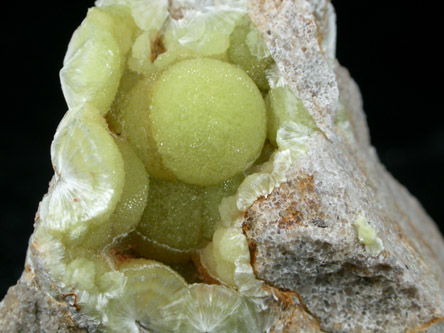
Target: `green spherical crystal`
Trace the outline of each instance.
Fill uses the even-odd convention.
[[[245,17],[236,27],[230,37],[230,46],[227,53],[228,53],[229,61],[243,69],[252,79],[261,90],[266,91],[270,88],[267,80],[265,71],[273,62],[272,58],[264,54],[258,55],[251,54],[253,49],[261,47],[260,43],[262,43],[260,35],[256,28],[249,18]]]
[[[244,179],[244,175],[241,173],[229,179],[218,184],[206,187],[203,190],[203,214],[202,233],[202,237],[208,240],[211,240],[216,227],[220,221],[220,214],[218,208],[223,198],[234,195],[237,189]]]
[[[111,228],[113,237],[121,235],[128,232],[136,227],[141,218],[147,203],[149,184],[149,178],[145,169],[144,165],[128,143],[122,140],[114,139],[121,153],[124,160],[125,181],[121,197],[110,219]]]
[[[169,248],[173,250],[187,251],[196,247],[200,239],[201,234],[202,212],[203,201],[201,197],[201,188],[196,186],[177,182],[173,182],[151,179],[150,188],[148,198],[148,204],[143,215],[140,223],[137,228],[143,235],[153,242],[165,247],[165,252]]]
[[[274,146],[278,146],[276,140],[278,131],[285,122],[292,121],[306,126],[313,129],[316,129],[316,124],[311,116],[301,101],[288,86],[283,87],[278,87],[270,90],[266,98],[267,114],[267,137]]]
[[[155,142],[152,136],[152,131],[150,127],[149,112],[152,90],[156,77],[155,75],[141,77],[133,73],[124,77],[121,84],[122,95],[121,100],[115,102],[108,116],[112,129],[131,144],[137,154],[144,164],[149,175],[157,178],[173,180],[176,178],[164,167]]]
[[[214,184],[232,177],[243,170],[257,158],[263,146],[266,134],[266,113],[263,98],[256,85],[244,71],[230,64],[218,60],[203,58],[180,61],[168,69],[157,79],[152,91],[152,102],[149,114],[151,131],[164,164],[178,179],[187,183],[205,186]]]

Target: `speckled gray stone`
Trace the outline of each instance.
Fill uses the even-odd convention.
[[[322,330],[336,332],[389,332],[425,329],[444,320],[444,241],[436,226],[419,204],[381,165],[370,142],[359,90],[347,71],[334,61],[330,62],[322,47],[322,31],[329,24],[321,21],[327,16],[318,13],[327,12],[328,2],[322,1],[296,1],[253,2],[252,18],[258,25],[287,82],[302,100],[322,131],[309,139],[307,153],[298,159],[286,175],[287,181],[269,195],[256,201],[244,216],[244,231],[250,243],[255,272],[258,278],[279,289],[297,292],[305,306],[306,311],[315,317]],[[353,221],[363,215],[382,241],[383,250],[378,254],[371,253],[359,240]],[[348,130],[336,124],[334,116],[340,102],[344,106],[351,123]]]

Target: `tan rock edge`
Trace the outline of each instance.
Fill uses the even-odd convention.
[[[248,241],[252,266],[257,279],[264,281],[263,288],[278,316],[270,332],[353,332],[444,331],[444,241],[436,226],[419,204],[381,165],[370,142],[359,90],[347,71],[334,60],[335,17],[332,5],[327,0],[267,0],[249,2],[249,15],[261,33],[281,74],[309,111],[320,130],[306,139],[306,153],[294,160],[285,174],[285,179],[267,195],[259,197],[243,214],[239,223]],[[42,249],[35,243],[30,242],[24,274],[0,304],[0,332],[101,331],[101,323],[77,310],[76,294],[51,295],[55,288],[45,270]],[[337,115],[343,111],[346,119]]]

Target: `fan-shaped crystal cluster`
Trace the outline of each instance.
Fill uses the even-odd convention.
[[[76,301],[84,313],[101,320],[107,330],[113,332],[137,332],[141,329],[163,332],[261,332],[273,323],[273,312],[267,307],[262,284],[253,273],[247,241],[239,224],[240,215],[260,196],[267,194],[279,183],[292,161],[304,151],[304,142],[317,128],[312,118],[280,75],[259,33],[247,16],[247,2],[243,0],[202,1],[130,0],[99,0],[73,35],[61,73],[62,86],[69,109],[57,130],[51,149],[51,153],[55,174],[50,190],[42,202],[34,240],[44,249],[45,267],[61,293],[76,292]]]

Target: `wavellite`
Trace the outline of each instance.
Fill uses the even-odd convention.
[[[0,304],[0,327],[7,331],[69,331],[75,329],[109,332],[331,332],[441,330],[444,316],[444,242],[436,227],[413,198],[385,172],[371,149],[357,86],[335,59],[335,13],[330,1],[207,1],[98,0],[72,37],[61,72],[61,83],[69,109],[58,128],[50,151],[55,175],[40,205],[22,277]]]

